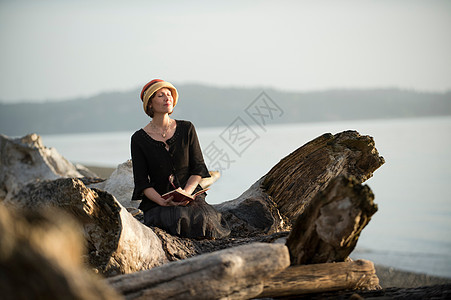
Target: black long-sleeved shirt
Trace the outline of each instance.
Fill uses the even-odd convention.
[[[164,142],[155,140],[151,137],[142,129],[135,132],[131,138],[131,152],[135,187],[132,197],[133,200],[141,200],[140,209],[145,211],[159,205],[146,197],[143,193],[144,189],[152,187],[161,195],[172,190],[173,188],[169,181],[169,177],[172,173],[175,176],[174,183],[177,187],[183,188],[191,175],[199,175],[203,178],[210,176],[207,168],[205,164],[195,129],[192,123],[188,121],[176,120],[176,127],[174,135],[166,141],[170,150],[166,150]]]

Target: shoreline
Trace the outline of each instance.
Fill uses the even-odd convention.
[[[376,273],[380,281],[381,288],[389,288],[393,287],[400,288],[415,288],[425,286],[429,286],[447,284],[451,284],[451,278],[442,277],[426,274],[407,271],[396,269],[392,267],[379,264],[375,264]],[[101,178],[106,179],[113,173],[116,168],[114,167],[105,167],[90,165],[83,165]]]
[[[116,168],[117,167],[104,167],[100,166],[88,165],[83,164],[79,163],[84,166],[94,173],[99,177],[103,179],[105,179],[109,178]]]
[[[416,288],[426,286],[430,286],[447,284],[451,284],[451,278],[441,277],[427,274],[423,273],[419,273],[401,270],[392,267],[379,264],[375,263],[376,275],[378,276],[380,283],[379,283],[382,288],[390,288],[394,287],[399,288]]]

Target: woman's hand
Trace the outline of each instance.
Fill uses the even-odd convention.
[[[153,188],[148,188],[143,191],[147,198],[148,198],[156,203],[161,206],[186,206],[189,202],[190,201],[177,202],[173,201],[173,196],[169,197],[170,198],[165,199]]]

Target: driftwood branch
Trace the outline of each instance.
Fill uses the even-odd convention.
[[[380,289],[379,281],[376,275],[374,265],[372,262],[364,260],[356,260],[358,261],[335,263],[316,264],[292,266],[267,280],[264,285],[264,291],[257,297],[262,298],[281,297],[334,291],[350,289],[352,290],[359,289],[365,289],[369,290]]]

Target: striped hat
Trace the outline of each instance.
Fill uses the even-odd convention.
[[[148,83],[144,86],[141,92],[140,97],[143,102],[143,108],[146,113],[147,113],[147,108],[149,100],[155,92],[162,88],[166,88],[170,89],[173,97],[173,104],[174,108],[177,103],[178,99],[178,93],[175,87],[170,83],[160,79],[154,79]]]

